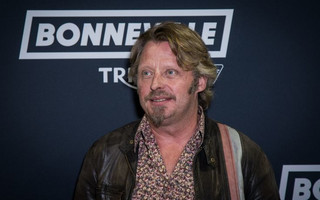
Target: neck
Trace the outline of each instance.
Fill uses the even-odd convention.
[[[160,127],[156,127],[151,124],[151,128],[154,135],[157,141],[176,141],[179,143],[186,143],[191,137],[194,134],[197,127],[198,119],[198,109],[195,109],[193,113],[193,114],[178,121],[170,123],[163,123]]]

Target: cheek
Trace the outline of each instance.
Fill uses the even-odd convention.
[[[145,106],[144,96],[141,91],[141,88],[138,87],[137,92],[139,100],[140,105],[144,110]]]
[[[142,91],[145,87],[146,89],[147,83],[147,81],[139,79],[138,78],[137,84],[137,88],[140,88]]]
[[[148,89],[147,91],[146,88],[140,85],[137,85],[137,93],[140,100],[140,104],[141,103],[144,101],[144,97],[148,95],[149,91],[148,93]]]

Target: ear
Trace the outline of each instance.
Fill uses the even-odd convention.
[[[204,91],[206,88],[207,82],[207,78],[203,76],[201,76],[198,80],[198,86],[197,91],[198,93]]]

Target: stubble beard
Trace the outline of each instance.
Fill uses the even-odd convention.
[[[147,117],[154,126],[158,128],[158,127],[162,126],[164,121],[168,116],[165,115],[166,107],[167,106],[152,106],[150,112],[149,111],[148,113],[146,109],[146,114]],[[155,97],[160,96],[174,100],[176,100],[176,97],[172,94],[166,92],[162,90],[156,90],[151,92],[150,93],[150,94],[145,97],[144,100],[145,102],[150,101]]]
[[[165,118],[165,106],[157,106],[152,108],[153,112],[154,113],[147,114],[148,119],[149,119],[154,126],[158,128],[159,127],[162,125]]]

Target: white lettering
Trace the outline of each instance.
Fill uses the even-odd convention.
[[[70,46],[72,46],[77,43],[80,37],[80,31],[76,24],[70,23],[66,23],[62,25],[61,25],[57,31],[57,36],[56,34],[57,40],[61,45],[69,47]],[[72,37],[69,39],[65,38],[64,34],[65,34],[66,31],[71,31],[72,33]]]
[[[55,28],[52,24],[46,23],[40,23],[38,29],[37,37],[36,42],[36,46],[50,46],[54,41],[54,36]]]
[[[77,25],[72,23],[66,23],[61,25],[58,29],[56,34],[56,38],[59,43],[64,46],[72,46],[76,44],[79,40],[81,36],[80,46],[88,46],[89,39],[91,41],[93,46],[99,46],[101,41],[103,27],[103,23],[97,23],[95,29],[91,23],[84,23],[82,33]],[[115,23],[105,23],[105,29],[104,36],[102,46],[109,46],[112,39],[115,46],[122,46],[125,33],[126,23],[119,23],[117,29]],[[36,41],[36,46],[48,46],[52,45],[55,39],[54,35],[55,31],[55,27],[51,24],[43,23],[44,24],[39,24],[38,33]],[[141,33],[141,29],[146,32],[151,26],[151,23],[128,23],[127,28],[125,45],[130,46],[134,45],[134,44]],[[201,37],[206,45],[214,45],[214,41],[216,30],[217,23],[205,22],[203,25],[202,33]],[[195,22],[189,22],[188,27],[193,30],[195,30],[196,24]],[[72,36],[66,39],[66,31],[70,31]]]
[[[214,43],[214,39],[213,39],[215,36],[217,23],[210,23],[206,22],[203,24],[202,37],[202,38],[205,44],[208,45],[213,45]]]
[[[144,26],[144,31],[147,31],[149,28],[150,30],[151,24],[149,23],[145,23],[143,24]]]
[[[134,45],[134,44],[139,36],[140,35],[140,31],[135,31],[138,30],[141,28],[141,23],[129,23],[128,26],[127,31],[127,35],[125,44],[126,46],[130,46]]]
[[[108,83],[108,73],[112,71],[112,68],[99,68],[99,72],[102,72],[103,74],[103,83]]]
[[[158,22],[165,17],[171,17],[173,20],[182,18],[190,28],[198,31],[200,36],[204,38],[208,47],[209,53],[212,58],[225,58],[227,50],[233,15],[233,9],[224,9],[220,10],[212,9],[202,9],[180,10],[171,9],[169,10],[73,10],[55,10],[49,11],[45,10],[29,10],[27,11],[19,59],[126,59],[131,55],[128,47],[134,44],[139,35],[149,29],[154,24],[145,20],[151,19]],[[223,26],[219,26],[217,19],[220,16],[224,17]],[[55,48],[49,49],[38,48],[42,46],[48,46],[55,44]],[[63,48],[77,45],[78,48]],[[201,17],[198,22],[193,20],[198,17]],[[216,33],[219,27],[219,38]],[[209,44],[217,45],[217,48],[213,47]],[[111,48],[102,48],[110,45]],[[87,47],[94,46],[94,48],[85,48]],[[36,27],[39,30],[32,30]],[[138,21],[141,17],[142,21]],[[204,28],[204,22],[206,23]]]
[[[115,83],[119,83],[119,81],[126,85],[127,86],[134,89],[138,89],[135,86],[131,85],[132,81],[132,79],[129,79],[127,83],[124,78],[126,74],[126,70],[125,68],[117,67],[112,68],[108,67],[104,68],[99,68],[99,72],[102,72],[103,74],[103,83],[107,83],[110,81],[108,80],[109,72],[113,72],[113,82]],[[129,67],[128,70],[128,74],[130,70],[130,68]]]
[[[125,69],[121,68],[114,68],[114,82],[117,83],[118,83],[119,80],[124,83],[126,82],[123,78],[126,72],[125,73]]]
[[[96,30],[93,29],[92,24],[88,23],[85,23],[83,29],[83,31],[81,39],[81,46],[87,46],[89,38],[94,46],[98,46],[100,44],[102,32],[103,24],[101,23],[97,23],[96,26]]]
[[[313,194],[315,197],[315,198],[319,200],[320,198],[320,179],[318,180],[314,183],[313,190]]]
[[[194,22],[190,22],[188,25],[188,26],[191,30],[195,30],[195,27],[196,23]]]
[[[111,36],[116,46],[122,45],[123,38],[124,34],[125,27],[125,23],[119,23],[118,25],[118,29],[117,31],[113,23],[106,23],[105,33],[104,38],[103,45],[106,46],[110,45]]]
[[[303,178],[296,178],[294,183],[293,200],[306,200],[310,198],[311,194],[310,190],[311,186],[311,183],[309,179]]]

